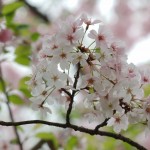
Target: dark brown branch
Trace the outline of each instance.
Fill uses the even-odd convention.
[[[70,128],[76,130],[74,131],[78,131],[92,135],[97,135],[111,137],[115,139],[117,139],[127,143],[135,147],[139,150],[148,150],[139,144],[126,137],[122,136],[121,134],[117,134],[104,131],[99,131],[94,129],[90,129],[75,125],[69,124],[65,123],[67,124],[52,122],[51,122],[40,120],[30,120],[32,121],[28,121],[14,122],[8,122],[0,121],[0,125],[5,126],[17,126],[21,125],[34,124],[43,124],[47,125],[52,126],[63,128]]]
[[[41,140],[30,150],[36,150],[42,147],[43,145],[43,144],[47,143],[47,144],[51,150],[56,150],[56,149],[53,142],[50,140]]]
[[[46,141],[42,140],[41,140],[30,150],[36,150],[42,147],[43,145],[43,143],[44,145]]]
[[[98,129],[107,125],[107,121],[110,119],[108,118],[104,120],[105,121],[95,127],[95,131],[99,130]]]
[[[66,116],[66,123],[69,124],[70,124],[70,115],[71,113],[74,100],[75,93],[78,91],[74,90],[73,90],[71,95],[70,96],[70,100],[71,98],[69,105]],[[77,71],[75,77],[75,82],[74,80],[73,88],[76,89],[78,80],[79,78],[80,71],[81,67],[79,62],[78,64],[77,68],[78,66]]]
[[[14,121],[14,117],[13,117],[10,105],[9,97],[7,91],[6,92],[6,87],[5,83],[3,79],[1,67],[1,63],[0,65],[0,79],[2,86],[3,93],[5,94],[7,101],[6,103],[8,108],[10,119],[13,123]],[[12,127],[14,128],[14,130],[17,140],[18,144],[20,148],[20,150],[23,150],[23,148],[18,132],[16,126]]]
[[[43,14],[35,7],[31,5],[25,0],[18,0],[24,2],[29,8],[31,11],[32,12],[37,16],[43,20],[47,23],[50,23],[50,21],[47,16]]]

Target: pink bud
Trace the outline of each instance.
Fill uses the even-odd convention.
[[[11,40],[12,38],[12,32],[10,30],[6,29],[2,29],[0,32],[0,42],[3,42],[4,43]]]

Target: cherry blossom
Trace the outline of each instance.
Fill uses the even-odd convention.
[[[42,99],[38,98],[37,97],[35,101],[35,98],[31,98],[29,99],[33,102],[31,108],[32,106],[32,109],[36,111],[40,111],[41,115],[44,117],[48,114],[46,113],[50,113],[51,115],[51,111],[49,107],[44,106],[44,101]]]
[[[91,18],[87,18],[89,17],[85,14],[82,14],[81,17],[81,21],[82,21],[87,25],[86,29],[88,29],[90,25],[92,25],[97,24],[102,22],[99,20],[92,20]]]
[[[109,126],[113,126],[114,131],[117,133],[119,133],[122,129],[125,130],[128,128],[128,124],[129,124],[127,116],[122,113],[115,113],[115,115],[109,119],[109,120],[107,125]]]
[[[100,20],[93,20],[84,15],[76,19],[72,17],[68,18],[69,21],[63,21],[57,32],[53,35],[48,35],[44,36],[41,50],[38,55],[39,60],[37,64],[33,69],[33,73],[31,79],[27,83],[30,87],[32,96],[31,100],[33,109],[41,111],[42,114],[52,113],[49,107],[55,103],[61,106],[63,105],[67,110],[70,109],[70,104],[75,105],[77,104],[77,100],[82,100],[83,106],[86,110],[85,117],[89,122],[95,121],[99,124],[108,119],[107,126],[112,126],[115,132],[119,133],[120,132],[127,129],[129,124],[144,123],[150,128],[150,106],[149,97],[144,97],[144,91],[145,85],[150,84],[150,78],[149,71],[145,71],[139,70],[133,63],[129,64],[127,61],[127,56],[124,52],[124,45],[114,39]],[[94,24],[98,24],[99,28],[97,32],[95,29],[89,30],[89,26],[93,26]],[[78,96],[82,94],[82,97]],[[79,108],[73,107],[77,109]]]
[[[91,30],[89,34],[88,33],[89,38],[94,39],[96,42],[96,47],[98,47],[102,48],[102,49],[106,47],[106,44],[107,46],[110,39],[110,35],[108,31],[106,30],[104,25],[99,25],[99,28],[97,33],[95,30]]]
[[[144,96],[144,92],[143,91],[140,87],[140,85],[138,81],[136,80],[132,80],[132,82],[129,80],[126,80],[122,81],[120,84],[119,82],[120,86],[118,86],[118,90],[117,95],[118,97],[123,98],[124,101],[129,103],[132,99],[140,99]]]

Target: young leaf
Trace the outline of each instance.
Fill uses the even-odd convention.
[[[31,47],[28,45],[20,45],[16,48],[15,53],[17,56],[29,56],[31,53]]]
[[[15,62],[19,63],[20,64],[25,66],[29,66],[30,64],[30,59],[26,57],[20,56],[19,56],[15,58]]]
[[[78,138],[75,136],[73,136],[69,138],[65,147],[65,150],[73,150],[76,146],[78,143]]]
[[[2,14],[5,15],[9,14],[13,12],[17,9],[21,7],[22,5],[23,7],[23,3],[21,2],[13,2],[13,3],[5,5],[2,9]]]
[[[31,36],[31,40],[33,41],[37,41],[40,36],[41,35],[37,32],[33,33]]]
[[[23,100],[17,95],[13,94],[14,95],[10,95],[9,98],[10,102],[16,105],[20,105],[24,104]]]
[[[58,141],[53,133],[43,132],[39,132],[41,133],[37,133],[36,136],[36,137],[41,139],[44,140],[51,140],[53,143],[56,149],[58,148]]]

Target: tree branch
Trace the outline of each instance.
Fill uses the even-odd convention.
[[[71,95],[70,96],[71,101],[70,101],[66,116],[66,123],[69,124],[70,124],[70,115],[71,113],[74,100],[75,93],[78,91],[74,90],[73,90]],[[78,65],[77,71],[75,76],[75,80],[73,86],[74,89],[76,89],[78,80],[79,78],[80,71],[81,67],[79,62],[78,64],[77,67]]]
[[[43,143],[44,145],[46,141],[42,140],[41,140],[32,148],[30,149],[32,150],[36,150],[42,147]]]
[[[52,150],[56,150],[56,149],[53,142],[50,140],[41,140],[30,150],[36,150],[42,147],[43,145],[43,144],[47,143],[50,149]]]
[[[95,131],[98,131],[98,129],[107,125],[107,121],[110,119],[108,118],[104,120],[105,121],[95,127]]]
[[[37,16],[43,20],[47,23],[50,23],[50,21],[47,16],[43,14],[35,7],[31,5],[25,0],[20,0],[18,1],[23,1],[29,8],[31,11],[32,12]]]
[[[117,134],[104,131],[100,131],[93,129],[83,128],[85,127],[69,124],[65,123],[67,124],[52,122],[51,122],[40,120],[31,120],[29,121],[13,122],[8,122],[0,121],[0,125],[5,126],[17,126],[21,125],[34,124],[43,124],[47,125],[52,126],[63,128],[70,128],[75,130],[76,131],[82,132],[85,133],[92,135],[97,135],[111,137],[115,139],[117,139],[127,143],[135,147],[139,150],[148,150],[139,144],[126,137],[122,136],[121,134]]]
[[[2,86],[3,93],[5,94],[7,101],[6,103],[8,108],[10,119],[13,123],[14,121],[14,120],[11,109],[10,104],[9,98],[8,94],[6,90],[6,86],[4,80],[3,79],[1,67],[1,63],[0,65],[0,79]],[[12,127],[14,128],[14,130],[17,140],[18,144],[20,148],[20,150],[23,150],[23,148],[18,132],[16,126]]]

